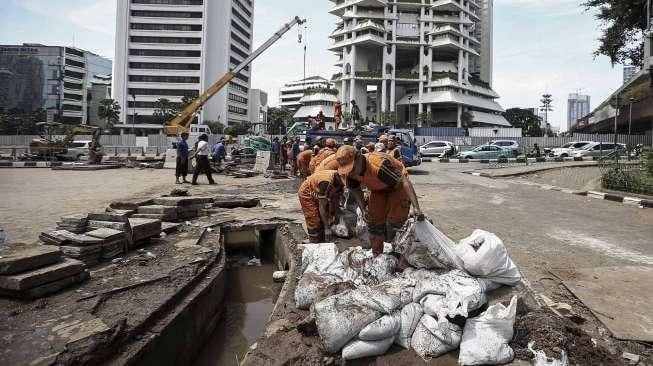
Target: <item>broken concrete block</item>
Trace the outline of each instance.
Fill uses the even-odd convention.
[[[622,357],[624,359],[628,362],[629,365],[636,365],[638,364],[640,360],[640,356],[639,355],[627,352],[623,352]]]
[[[102,239],[106,242],[107,241],[113,241],[123,239],[125,235],[125,231],[116,230],[108,228],[101,228],[86,233],[86,235],[97,238]]]
[[[159,220],[137,218],[133,218],[128,220],[132,228],[132,238],[134,242],[159,236],[161,231],[161,221]]]
[[[161,215],[172,214],[176,214],[177,210],[176,206],[151,205],[150,205],[148,206],[142,206],[138,208],[137,213],[140,214],[154,214]]]
[[[181,224],[180,223],[162,222],[162,232],[169,234],[178,231],[178,230],[181,226]]]
[[[155,205],[172,206],[183,206],[202,205],[213,202],[213,198],[207,197],[163,197],[159,198],[155,198],[153,201]]]
[[[0,275],[9,275],[27,271],[56,263],[62,260],[62,254],[57,246],[39,245],[7,244],[0,258]]]
[[[66,258],[62,262],[33,270],[17,274],[0,276],[0,288],[7,290],[19,291],[23,291],[68,277],[76,275],[85,270],[85,265],[81,262],[75,259]]]
[[[66,244],[70,242],[70,235],[77,235],[66,230],[58,230],[50,232],[43,232],[39,235],[39,239],[45,243],[51,245],[55,245],[57,246]]]
[[[25,299],[33,299],[40,298],[85,281],[90,278],[90,273],[86,270],[84,270],[77,274],[63,278],[58,280],[23,291],[3,290],[5,289],[0,288],[0,295],[10,297]]]
[[[150,198],[145,200],[137,200],[126,202],[118,201],[112,202],[109,206],[109,208],[117,210],[137,210],[139,206],[144,206],[153,204],[153,202]]]
[[[120,240],[114,242],[103,244],[100,258],[103,260],[110,260],[123,253],[125,244],[125,240]]]
[[[107,228],[120,231],[127,231],[127,224],[122,222],[99,221],[95,220],[90,220],[88,224],[89,229],[94,229]]]
[[[151,219],[163,221],[173,221],[178,219],[178,216],[176,212],[171,212],[173,213],[165,214],[135,214],[131,217],[134,218]]]
[[[67,225],[77,225],[86,224],[88,220],[88,214],[75,214],[73,215],[62,216],[61,218],[61,222]]]
[[[60,323],[52,328],[52,332],[56,334],[61,339],[65,340],[66,344],[70,344],[87,338],[108,333],[112,330],[99,318],[94,318],[90,320],[84,321],[76,319]]]
[[[213,203],[213,207],[218,208],[225,208],[229,209],[236,208],[249,208],[256,207],[260,205],[260,200],[256,198],[247,199],[234,197],[235,198],[216,198]]]
[[[123,222],[127,222],[125,221],[135,212],[131,210],[114,210],[110,212],[105,212],[89,213],[88,216],[89,220],[96,221]]]

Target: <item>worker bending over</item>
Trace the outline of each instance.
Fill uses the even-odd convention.
[[[344,186],[337,170],[319,171],[309,177],[301,184],[298,194],[301,207],[304,214],[310,242],[315,243],[332,240],[331,226],[334,220],[335,214]]]
[[[414,188],[402,163],[387,154],[375,152],[364,155],[359,152],[353,147],[342,146],[335,155],[339,165],[338,172],[361,208],[369,217],[368,227],[373,254],[377,256],[383,252],[383,244],[386,238],[386,233],[391,232],[387,241],[392,240],[397,231],[403,226],[408,217],[411,204],[417,217],[423,219]],[[360,186],[362,184],[370,190],[369,202],[366,206]],[[386,229],[386,223],[390,224],[390,231]]]
[[[400,145],[398,142],[398,137],[394,135],[389,135],[391,136],[388,136],[387,146],[387,150],[386,152],[394,158],[403,163],[403,159],[401,151]]]
[[[318,166],[327,158],[330,156],[335,155],[337,149],[335,140],[331,138],[327,138],[325,143],[325,147],[320,150],[316,155],[314,155],[310,162],[309,166],[309,170],[310,174],[313,174]]]
[[[319,164],[316,167],[313,173],[325,170],[338,170],[339,166],[338,162],[336,158],[336,154],[334,154],[329,156],[325,159]]]

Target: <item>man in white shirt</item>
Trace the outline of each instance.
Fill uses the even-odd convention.
[[[206,134],[202,134],[199,138],[199,141],[197,145],[197,150],[195,154],[196,162],[197,162],[195,171],[193,175],[192,185],[198,185],[197,180],[200,173],[205,173],[210,185],[216,184],[213,179],[210,165],[209,160],[210,150],[208,142],[208,137]]]

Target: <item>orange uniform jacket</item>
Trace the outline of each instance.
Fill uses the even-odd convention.
[[[311,234],[322,229],[323,225],[321,221],[319,210],[319,199],[332,199],[340,192],[340,188],[336,189],[333,183],[337,176],[338,172],[333,170],[316,172],[316,173],[308,177],[302,184],[298,193],[299,199],[305,218],[309,234]],[[328,210],[331,211],[332,207]]]
[[[309,166],[309,170],[312,175],[315,172],[317,167],[326,159],[330,156],[335,155],[336,151],[334,149],[330,148],[326,148],[322,149],[318,154],[311,159]]]

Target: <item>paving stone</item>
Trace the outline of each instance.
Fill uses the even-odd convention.
[[[115,201],[110,204],[109,207],[113,209],[122,210],[137,210],[139,206],[144,206],[153,204],[153,200],[149,199],[145,200],[136,200],[127,202],[119,201]]]
[[[220,208],[225,208],[229,209],[236,208],[250,208],[259,206],[260,200],[256,198],[246,199],[233,197],[235,198],[215,198],[213,203],[213,207]]]
[[[5,249],[2,253],[0,260],[0,275],[9,275],[27,271],[59,262],[63,258],[58,246],[39,245],[7,244]]]
[[[90,273],[86,270],[83,271],[71,276],[65,277],[55,281],[45,284],[26,290],[21,291],[5,290],[0,287],[0,295],[5,296],[23,299],[33,299],[40,298],[59,291],[74,285],[85,281],[90,278]]]
[[[63,224],[70,225],[86,225],[86,224],[88,220],[88,214],[73,214],[75,215],[71,215],[63,216],[61,217],[61,221]]]
[[[86,235],[93,237],[102,239],[106,242],[107,241],[114,241],[119,239],[123,239],[125,236],[125,232],[123,231],[107,228],[101,228],[86,233]]]
[[[177,206],[150,205],[148,206],[142,206],[138,208],[137,213],[140,214],[156,214],[160,215],[171,214],[176,214],[177,210]]]
[[[107,212],[89,213],[88,216],[89,220],[98,221],[120,222],[124,222],[135,212],[132,210],[113,210],[115,211]]]
[[[65,321],[56,325],[52,328],[52,332],[56,334],[60,338],[65,340],[66,344],[70,344],[87,338],[108,333],[112,330],[99,318],[94,318],[86,321],[82,321],[78,319]]]
[[[120,231],[127,231],[127,224],[123,222],[97,221],[99,220],[90,220],[88,224],[88,227],[92,229],[108,228]]]
[[[17,274],[0,276],[0,288],[8,290],[23,291],[68,277],[73,276],[85,270],[85,265],[81,262],[75,259],[65,258],[62,262],[33,270]]]
[[[153,201],[155,205],[172,206],[183,206],[202,205],[213,202],[213,198],[207,197],[163,197],[159,198],[155,198]]]
[[[161,220],[148,219],[138,218],[130,218],[129,221],[132,228],[132,238],[134,242],[141,241],[141,240],[159,236],[161,231]]]
[[[163,221],[173,221],[178,219],[178,216],[176,212],[172,212],[174,213],[166,214],[135,214],[131,217],[134,218],[151,219]]]
[[[162,222],[162,231],[166,233],[166,234],[170,234],[174,232],[178,231],[181,226],[181,224],[180,223]]]

